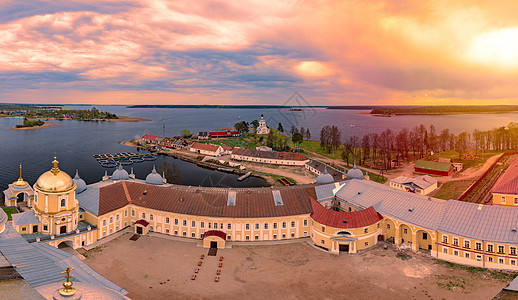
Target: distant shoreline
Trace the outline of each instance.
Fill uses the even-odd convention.
[[[370,111],[371,115],[385,116],[408,115],[449,115],[472,114],[491,114],[514,113],[518,113],[518,105],[489,105],[485,106],[463,105],[457,106],[453,105],[447,106],[434,106],[400,107],[379,107],[375,108]]]
[[[498,111],[490,112],[492,111],[484,112],[440,112],[436,113],[428,112],[416,112],[412,113],[408,112],[408,113],[395,112],[391,113],[395,116],[416,115],[451,115],[472,114],[501,114],[514,113],[518,113],[518,111]],[[365,112],[361,112],[359,113],[355,113],[361,115],[380,116],[385,117],[387,116],[382,114],[376,113]]]
[[[48,120],[73,120],[90,122],[91,121],[95,121],[122,122],[139,122],[152,121],[149,119],[135,117],[119,116],[118,119],[70,119],[66,118],[62,119],[52,118],[35,118],[33,119]],[[26,118],[23,116],[12,116],[0,115],[0,117],[5,118]],[[34,118],[30,118],[28,119],[32,119]]]

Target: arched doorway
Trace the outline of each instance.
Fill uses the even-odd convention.
[[[17,196],[17,202],[16,200],[17,204],[18,204],[24,201],[25,201],[25,193],[19,193]]]
[[[74,248],[73,241],[67,240],[68,241],[63,241],[58,244],[58,248],[61,249],[68,248],[72,248],[72,249]]]
[[[394,241],[396,232],[396,227],[395,223],[391,220],[389,219],[385,219],[383,224],[384,228],[382,230],[384,237],[385,240],[390,241],[393,243],[396,241]]]
[[[412,231],[410,227],[407,225],[403,224],[401,225],[400,226],[400,233],[401,243],[406,243],[404,242],[411,243],[412,243]]]
[[[432,250],[432,237],[430,233],[424,230],[419,230],[416,232],[417,238],[417,249],[430,250]]]
[[[60,234],[64,234],[67,233],[67,227],[68,226],[64,225],[60,227]]]
[[[19,210],[20,211],[26,211],[26,210],[28,206],[28,195],[25,194],[27,193],[21,192],[16,195],[16,206]]]

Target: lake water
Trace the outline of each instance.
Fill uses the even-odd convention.
[[[104,174],[105,169],[98,165],[92,155],[98,153],[137,152],[134,148],[122,145],[117,142],[141,137],[145,133],[162,135],[164,126],[166,136],[180,135],[181,129],[188,129],[193,133],[219,128],[230,128],[237,122],[244,120],[249,122],[264,115],[268,125],[275,128],[280,121],[286,130],[294,125],[311,129],[312,139],[318,139],[320,130],[324,125],[337,125],[342,131],[342,137],[346,138],[353,135],[362,136],[367,133],[381,131],[387,128],[397,131],[404,127],[411,128],[421,123],[427,126],[433,124],[438,131],[448,127],[453,134],[476,129],[486,130],[505,125],[518,120],[518,114],[475,114],[436,116],[400,116],[389,118],[358,114],[365,111],[350,110],[306,109],[301,112],[284,109],[163,109],[151,108],[128,108],[124,106],[96,106],[99,110],[108,111],[122,116],[139,117],[153,120],[148,122],[92,122],[70,121],[49,121],[61,126],[32,130],[10,130],[9,128],[21,123],[21,119],[10,119],[0,118],[0,191],[6,189],[7,185],[18,178],[18,163],[23,165],[23,178],[32,185],[40,174],[50,169],[54,152],[57,152],[60,168],[72,176],[78,168],[81,177],[88,183],[99,181]],[[163,159],[176,163],[181,171],[183,185],[217,186],[263,186],[267,183],[259,178],[252,177],[242,182],[235,180],[239,176],[202,168],[196,165],[169,157],[160,156],[157,161],[132,164],[137,178],[143,179],[151,170],[153,165],[159,165]],[[91,106],[65,106],[64,109],[89,109]],[[109,175],[114,170],[108,169]],[[126,167],[129,172],[131,166]]]

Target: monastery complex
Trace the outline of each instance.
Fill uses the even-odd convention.
[[[136,179],[120,166],[112,174],[89,186],[77,175],[73,178],[60,169],[55,158],[49,171],[41,175],[32,188],[21,176],[4,191],[6,204],[26,207],[24,212],[12,215],[12,222],[7,222],[5,216],[0,215],[0,232],[11,227],[30,243],[42,242],[54,247],[64,243],[73,248],[80,248],[102,240],[125,228],[131,227],[138,235],[152,232],[192,239],[203,240],[203,247],[231,247],[229,241],[249,242],[285,240],[307,238],[314,246],[331,253],[354,253],[371,248],[381,241],[389,241],[400,247],[429,253],[432,257],[472,266],[499,269],[517,270],[518,224],[518,211],[515,207],[482,205],[452,200],[446,201],[396,189],[367,180],[365,175],[357,168],[350,169],[338,182],[326,171],[318,176],[316,184],[284,187],[240,188],[215,188],[184,186],[169,184],[153,169],[145,180]]]

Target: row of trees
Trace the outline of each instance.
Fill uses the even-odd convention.
[[[321,147],[329,152],[342,148],[341,158],[348,164],[353,160],[361,164],[372,161],[374,165],[384,169],[389,169],[402,160],[416,159],[420,159],[432,152],[454,150],[459,153],[459,159],[469,151],[473,151],[476,157],[480,151],[491,150],[507,150],[518,149],[518,123],[511,123],[506,127],[502,127],[486,131],[475,129],[472,133],[464,132],[457,135],[451,133],[448,128],[438,132],[433,124],[427,128],[422,124],[410,129],[404,128],[397,132],[387,129],[379,133],[373,133],[367,134],[362,137],[351,136],[342,144],[340,130],[335,126],[324,126],[321,131],[320,136]]]

